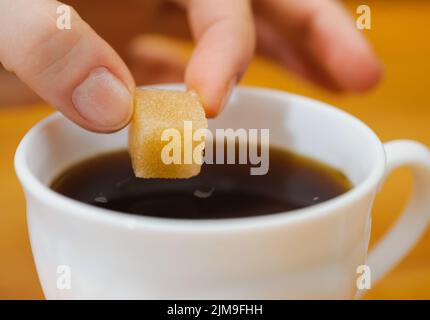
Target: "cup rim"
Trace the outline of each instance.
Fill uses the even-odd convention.
[[[265,227],[282,223],[302,222],[323,215],[330,215],[337,208],[345,206],[361,197],[376,187],[383,176],[385,165],[385,153],[382,143],[373,131],[362,121],[350,114],[329,104],[307,97],[300,95],[278,90],[252,86],[239,86],[234,90],[265,93],[275,95],[281,95],[288,100],[298,99],[306,103],[317,106],[346,118],[357,126],[372,139],[379,149],[371,169],[364,180],[350,190],[329,200],[307,207],[284,212],[248,217],[209,219],[188,219],[168,218],[136,215],[97,207],[69,198],[54,191],[40,181],[31,171],[26,162],[26,152],[30,143],[43,129],[46,125],[56,121],[64,121],[64,116],[56,112],[34,125],[25,135],[19,144],[15,154],[14,163],[16,173],[25,191],[26,197],[30,194],[41,201],[57,208],[57,214],[71,214],[84,219],[104,223],[109,223],[122,226],[131,229],[135,229],[140,227],[176,231],[215,231],[233,229],[233,230]],[[150,87],[168,88],[182,86],[182,84],[164,84]]]

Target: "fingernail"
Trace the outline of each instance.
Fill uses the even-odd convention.
[[[79,85],[75,89],[72,95],[72,101],[77,111],[82,117],[100,130],[114,130],[119,129],[127,124],[131,116],[132,110],[132,98],[131,94],[123,82],[116,78],[106,67],[98,67],[90,72],[87,78]]]
[[[231,95],[234,88],[237,83],[237,79],[235,76],[228,84],[226,93],[221,101],[220,108],[220,113],[224,108],[226,104],[227,104],[229,100]]]

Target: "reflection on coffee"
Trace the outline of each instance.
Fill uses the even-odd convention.
[[[319,162],[279,148],[270,147],[269,156],[269,172],[265,175],[250,175],[251,164],[204,164],[199,175],[188,179],[140,179],[135,177],[127,151],[121,151],[104,154],[84,161],[70,168],[56,178],[52,184],[52,189],[66,196],[91,205],[121,212],[146,216],[186,219],[212,219],[257,216],[278,213],[306,207],[331,199],[346,192],[351,189],[352,184],[344,174]]]

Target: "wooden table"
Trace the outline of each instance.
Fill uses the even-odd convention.
[[[242,84],[270,87],[290,91],[309,96],[331,103],[353,114],[368,124],[385,141],[398,138],[416,139],[430,145],[430,55],[430,44],[428,34],[430,27],[430,1],[369,1],[373,13],[372,29],[366,32],[384,63],[386,77],[381,86],[369,94],[361,96],[338,96],[325,92],[307,84],[285,73],[276,66],[260,59],[254,60]],[[43,104],[20,107],[0,107],[0,262],[0,298],[13,298],[36,299],[43,298],[32,258],[26,227],[24,196],[14,173],[13,164],[13,157],[17,144],[28,129],[37,122],[52,112],[51,108]],[[408,299],[430,299],[430,229],[405,259],[368,293],[366,298],[375,299],[403,298]],[[411,181],[408,171],[398,170],[388,180],[384,188],[377,198],[373,214],[372,243],[378,240],[398,215],[407,198],[411,185]],[[360,2],[348,1],[348,5],[353,13]]]

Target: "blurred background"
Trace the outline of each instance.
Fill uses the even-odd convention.
[[[358,117],[370,126],[383,141],[401,138],[415,139],[430,145],[430,45],[428,34],[430,27],[430,0],[390,0],[356,1],[344,1],[353,16],[359,16],[356,12],[357,7],[364,4],[370,6],[372,15],[371,29],[363,31],[373,45],[385,68],[385,79],[376,89],[363,95],[340,95],[324,91],[296,77],[260,56],[254,59],[241,84],[274,88],[304,95],[328,102]],[[131,69],[138,84],[158,83],[168,81],[182,81],[181,74],[192,49],[185,14],[175,3],[167,1],[127,0],[119,1],[95,0],[74,0],[63,2],[73,5],[84,19],[119,52]],[[12,75],[3,70],[0,65],[0,299],[43,299],[33,261],[27,233],[24,196],[15,175],[13,167],[13,156],[20,139],[37,122],[54,111],[44,103]],[[430,229],[405,259],[368,292],[365,299],[430,299]],[[411,186],[411,177],[407,171],[400,169],[389,178],[383,190],[378,194],[374,210],[371,245],[375,243],[388,228],[399,214],[408,197]]]

